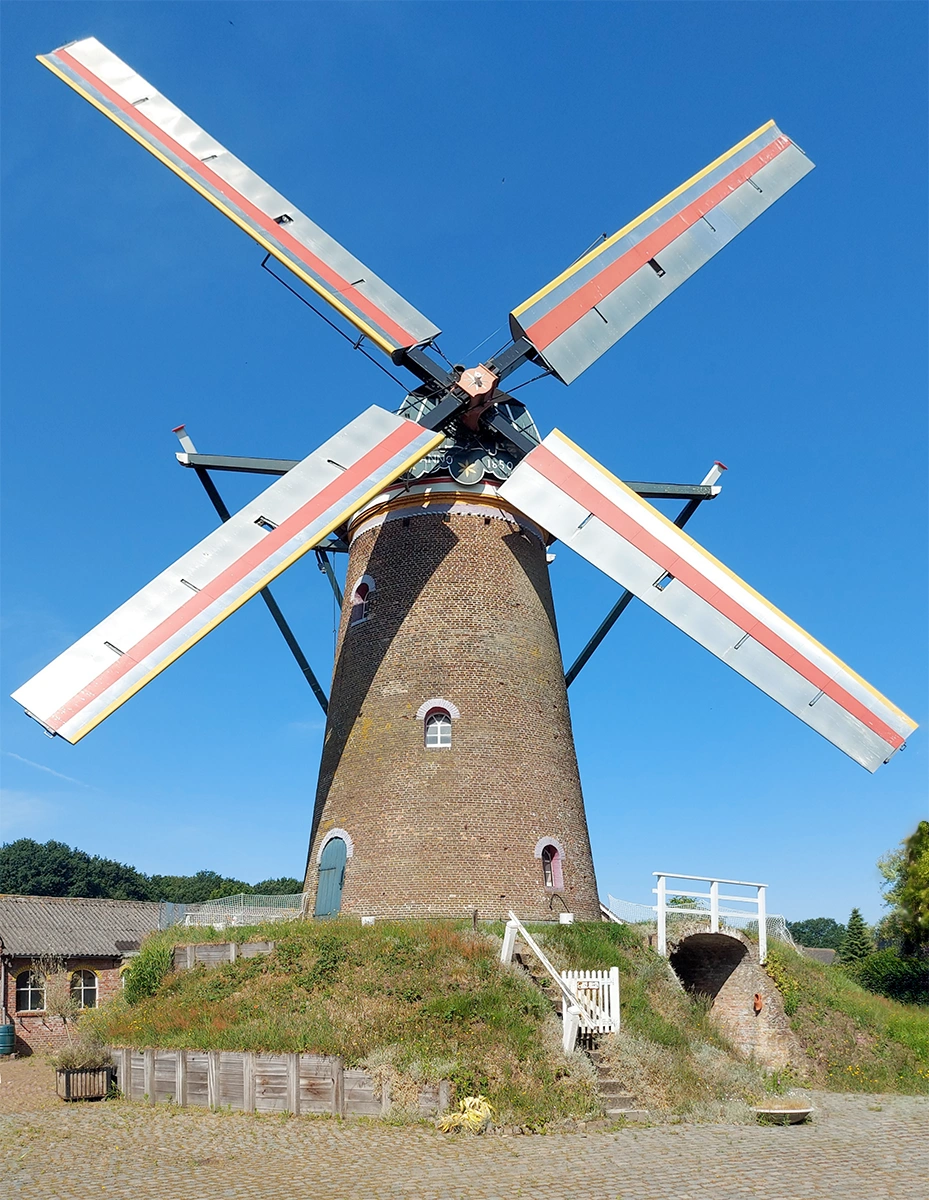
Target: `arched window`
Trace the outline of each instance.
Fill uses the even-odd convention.
[[[374,579],[366,575],[357,582],[352,592],[350,625],[354,625],[368,620],[371,615],[373,596],[375,589]]]
[[[540,855],[542,866],[544,887],[555,890],[563,889],[562,855],[557,846],[548,842],[542,849]]]
[[[97,976],[92,970],[81,969],[73,972],[71,977],[70,990],[71,997],[80,1009],[97,1007]]]
[[[16,978],[16,1010],[21,1011],[42,1011],[45,1007],[45,979],[42,973],[30,970],[19,973]]]
[[[434,709],[426,716],[424,725],[425,741],[426,748],[447,748],[452,746],[452,722],[450,714],[446,711],[441,709]]]

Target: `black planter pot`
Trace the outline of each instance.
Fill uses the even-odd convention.
[[[57,1078],[56,1087],[57,1095],[65,1101],[103,1099],[110,1093],[115,1081],[115,1068],[111,1066],[100,1068],[58,1069],[56,1073]]]

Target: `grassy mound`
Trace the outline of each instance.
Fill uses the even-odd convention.
[[[95,1034],[115,1045],[280,1052],[308,1051],[341,1056],[348,1065],[363,1065],[378,1078],[391,1078],[394,1094],[402,1094],[404,1081],[450,1078],[458,1096],[485,1094],[505,1121],[538,1126],[558,1118],[600,1115],[590,1064],[579,1054],[567,1061],[560,1050],[560,1026],[551,1006],[522,974],[498,965],[499,942],[451,922],[381,922],[368,928],[343,920],[322,924],[295,922],[231,930],[168,930],[149,939],[131,971],[152,993],[130,1004],[123,996],[87,1016]],[[262,937],[277,942],[273,954],[161,976],[167,946],[194,940],[258,940]]]
[[[502,924],[478,933],[456,922],[382,922],[370,927],[339,920],[322,924],[294,922],[231,930],[169,930],[150,937],[135,961],[125,995],[83,1016],[89,1032],[116,1045],[276,1052],[309,1051],[337,1055],[389,1082],[399,1098],[420,1081],[451,1078],[457,1096],[485,1094],[503,1121],[538,1127],[554,1120],[600,1115],[591,1063],[579,1052],[566,1059],[560,1048],[560,1024],[550,1004],[517,968],[502,968],[498,960]],[[853,1091],[929,1093],[929,1011],[870,995],[836,969],[812,961],[775,942],[770,951],[769,968],[808,1059],[793,1071],[773,1073],[740,1058],[713,1022],[707,1000],[689,997],[637,928],[604,923],[532,926],[549,959],[560,969],[620,968],[623,1031],[602,1041],[600,1049],[618,1077],[649,1110],[701,1120],[753,1120],[748,1106],[795,1083]],[[169,971],[174,942],[266,939],[277,942],[273,954],[180,973]]]
[[[864,990],[837,966],[817,963],[778,941],[769,946],[767,969],[784,998],[785,1011],[808,1056],[804,1069],[810,1083],[836,1091],[882,1092],[909,1094],[929,1094],[929,1007],[902,1004]]]

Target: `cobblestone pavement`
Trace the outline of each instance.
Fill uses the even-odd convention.
[[[195,1200],[243,1197],[252,1200],[510,1200],[515,1197],[591,1200],[814,1200],[927,1200],[929,1165],[925,1133],[929,1125],[929,1098],[814,1094],[815,1120],[805,1126],[668,1125],[595,1133],[480,1138],[442,1135],[430,1128],[306,1118],[260,1117],[116,1102],[63,1104],[52,1095],[53,1075],[46,1062],[34,1059],[0,1063],[0,1195],[38,1200],[67,1200],[102,1193],[114,1200]]]

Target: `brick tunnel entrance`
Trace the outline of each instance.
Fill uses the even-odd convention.
[[[706,996],[714,1001],[725,984],[746,958],[749,953],[745,944],[735,938],[719,933],[699,933],[684,938],[670,954],[670,964],[684,987],[690,994]]]

